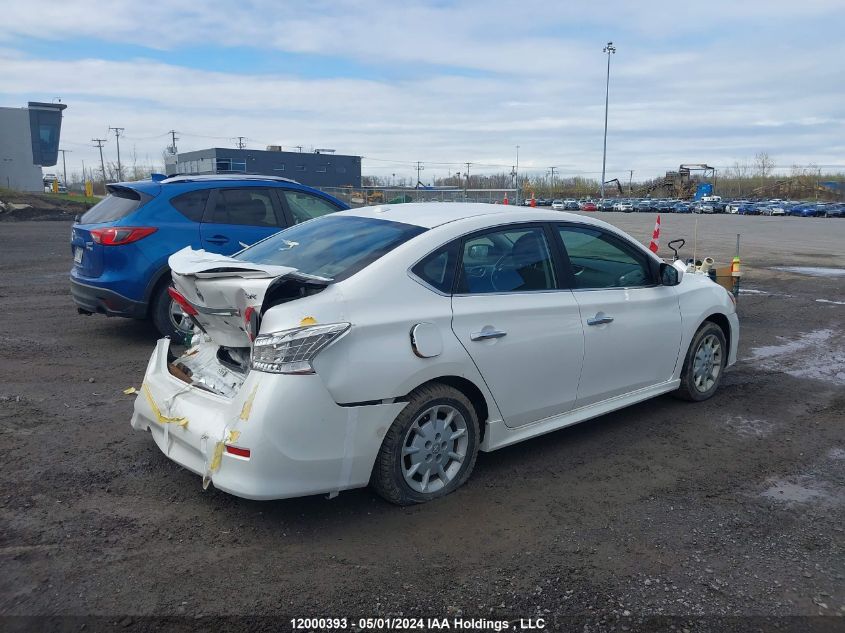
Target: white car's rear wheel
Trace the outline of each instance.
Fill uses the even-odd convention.
[[[410,394],[408,404],[398,416],[386,434],[372,473],[371,482],[374,489],[387,500],[400,505],[406,505],[425,502],[448,494],[465,482],[474,467],[478,449],[479,428],[475,409],[463,393],[449,386],[436,383],[419,388]]]

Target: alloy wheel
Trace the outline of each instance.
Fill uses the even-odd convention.
[[[718,379],[722,369],[722,361],[723,357],[722,346],[718,338],[712,333],[704,337],[695,353],[693,363],[693,380],[695,387],[699,392],[704,393],[710,390]]]

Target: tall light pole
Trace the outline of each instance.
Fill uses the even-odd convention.
[[[603,52],[607,54],[607,68],[606,91],[605,117],[604,132],[603,155],[602,173],[600,187],[600,196],[603,200],[605,196],[605,184],[606,162],[607,131],[608,119],[609,93],[610,59],[612,54],[615,54],[616,50],[611,41],[604,47]]]
[[[516,144],[516,153],[515,176],[516,198],[515,204],[519,207],[520,201],[519,173],[519,152],[520,146]]]

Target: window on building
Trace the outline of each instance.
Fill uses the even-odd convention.
[[[305,172],[306,170],[306,169],[305,165],[297,165],[296,167],[296,171],[301,172]]]
[[[229,173],[233,172],[238,173],[246,173],[246,161],[237,159],[225,158],[218,158],[216,161],[216,171],[219,173]]]
[[[319,173],[327,173],[327,167],[325,166],[318,166],[316,170]]]
[[[337,173],[342,174],[346,173],[346,168],[344,167],[337,167],[336,170]]]
[[[281,172],[285,171],[285,166],[286,165],[282,164],[275,167],[273,167],[273,171],[276,171]]]

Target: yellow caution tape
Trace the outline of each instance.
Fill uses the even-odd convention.
[[[220,467],[225,446],[225,444],[231,444],[237,441],[241,433],[240,431],[230,430],[227,434],[225,439],[216,443],[213,454],[211,463],[209,467],[209,473],[213,473]]]
[[[240,414],[239,419],[244,421],[248,420],[251,413],[251,411],[256,394],[257,390],[257,385],[256,385],[244,403]]]
[[[146,383],[142,383],[142,389],[151,408],[157,420],[161,424],[175,424],[183,428],[186,428],[188,424],[188,419],[185,417],[172,417],[164,416],[155,402],[151,393]]]
[[[134,387],[130,387],[128,388],[123,390],[124,395],[129,395],[137,393],[137,389]]]

